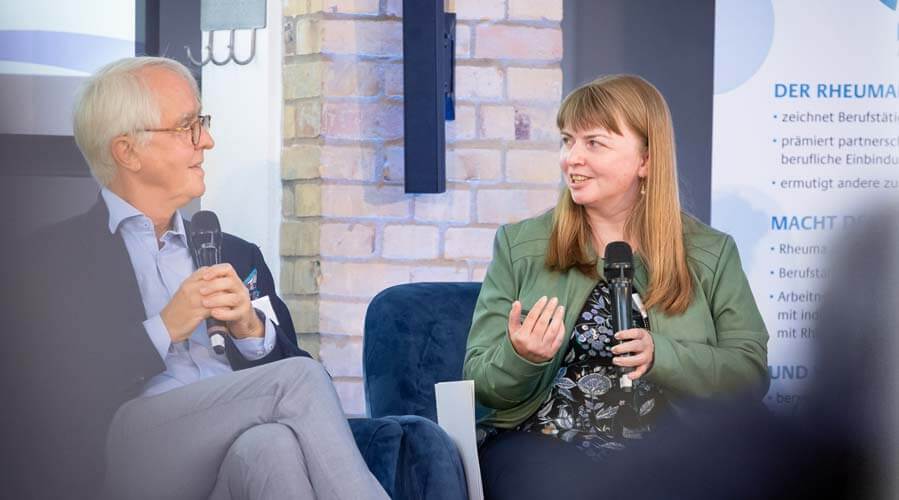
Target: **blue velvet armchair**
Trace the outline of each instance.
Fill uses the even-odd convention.
[[[364,381],[369,419],[351,420],[354,435],[370,468],[393,498],[467,499],[465,478],[460,457],[452,441],[436,424],[435,382],[461,380],[465,347],[474,307],[481,283],[417,283],[394,286],[379,293],[369,305],[365,320],[363,359]]]

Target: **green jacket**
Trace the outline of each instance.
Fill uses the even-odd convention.
[[[665,389],[675,410],[679,399],[691,397],[706,398],[751,390],[760,400],[768,389],[767,356],[767,332],[742,269],[735,243],[731,237],[685,215],[684,232],[688,265],[694,280],[694,300],[683,314],[670,316],[653,309],[648,312],[655,347],[654,364],[645,378]],[[515,353],[507,331],[508,315],[514,300],[520,300],[525,314],[541,296],[557,297],[566,308],[565,327],[571,329],[596,281],[573,268],[565,272],[549,271],[545,265],[545,254],[552,225],[552,210],[538,217],[500,227],[495,238],[493,259],[489,267],[475,308],[464,361],[464,378],[474,380],[477,401],[492,410],[483,421],[501,428],[514,427],[531,415],[546,398],[567,349],[567,341],[553,359],[543,363],[532,363]],[[642,260],[635,254],[635,284],[638,289],[646,290],[648,279]],[[602,259],[597,263],[597,272],[602,276]]]

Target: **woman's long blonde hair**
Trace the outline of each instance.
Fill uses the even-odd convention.
[[[639,77],[631,75],[613,75],[600,78],[573,91],[563,101],[557,115],[557,127],[580,131],[601,127],[617,134],[623,133],[621,127],[627,127],[641,139],[649,159],[648,174],[644,180],[645,194],[640,196],[625,225],[625,237],[637,242],[649,275],[649,288],[643,293],[646,308],[656,307],[666,314],[679,314],[686,310],[693,298],[693,284],[686,260],[681,209],[679,200],[673,129],[669,109],[662,95],[653,85]],[[548,268],[562,271],[575,267],[589,276],[596,277],[597,258],[591,253],[592,235],[585,207],[574,203],[567,185],[562,191],[554,213],[554,221],[546,261]]]

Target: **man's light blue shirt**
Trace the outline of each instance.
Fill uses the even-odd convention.
[[[120,233],[127,249],[139,288],[147,318],[142,324],[166,366],[166,370],[152,378],[145,385],[141,396],[152,396],[216,375],[233,372],[225,355],[216,355],[210,346],[205,323],[201,322],[186,341],[173,344],[160,314],[186,278],[196,270],[187,243],[183,220],[179,211],[173,216],[172,227],[157,241],[152,220],[114,193],[105,188],[100,192],[109,210],[109,229],[112,234]],[[265,338],[234,339],[234,344],[247,360],[258,360],[272,351],[276,340],[274,326],[270,320],[265,320]]]

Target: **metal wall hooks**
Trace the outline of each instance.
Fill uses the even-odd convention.
[[[232,30],[230,36],[229,48],[231,60],[239,65],[245,65],[252,61],[255,55],[256,47],[256,35],[257,29],[253,27],[252,31],[250,45],[250,53],[248,58],[244,60],[241,60],[236,57],[234,44],[235,36],[235,30]]]
[[[214,55],[214,47],[215,31],[209,31],[207,35],[207,42],[205,49],[207,53],[205,58],[198,61],[193,56],[189,46],[185,46],[187,57],[192,64],[200,67],[204,66],[210,62],[218,66],[222,66],[232,61],[239,65],[245,65],[249,63],[254,59],[256,50],[256,44],[257,28],[253,28],[250,41],[250,51],[249,56],[245,59],[239,59],[236,54],[236,29],[230,30],[228,47],[228,56],[223,60],[216,59]]]
[[[213,46],[214,36],[214,32],[210,31],[208,34],[206,49],[207,51],[207,57],[201,60],[202,61],[197,61],[193,56],[190,47],[186,45],[184,46],[188,60],[193,64],[200,67],[204,66],[209,63],[212,57]]]
[[[231,62],[241,66],[249,64],[255,58],[257,29],[265,29],[267,11],[266,0],[201,0],[201,30],[207,33],[205,50],[207,55],[201,60],[196,60],[193,56],[189,47],[185,46],[187,57],[190,62],[197,66],[204,66],[210,62],[217,66],[223,66]],[[249,56],[244,59],[238,58],[236,52],[236,34],[237,30],[252,30],[250,41]],[[228,56],[222,60],[216,59],[214,51],[215,32],[229,31],[228,44]]]

